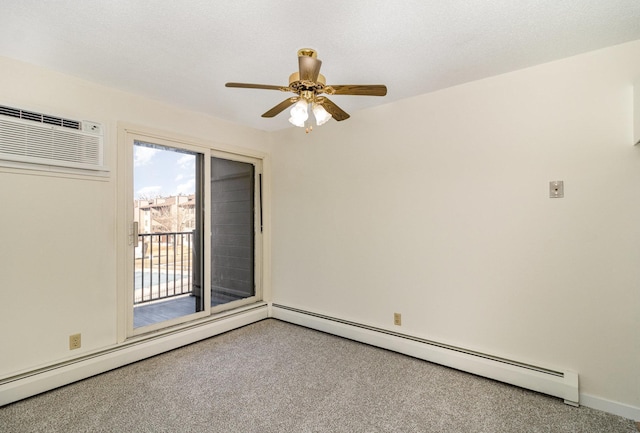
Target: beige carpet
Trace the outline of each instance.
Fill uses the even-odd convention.
[[[0,432],[261,432],[511,432],[636,433],[636,422],[591,409],[570,407],[557,399],[326,334],[270,319],[22,401],[0,408]]]

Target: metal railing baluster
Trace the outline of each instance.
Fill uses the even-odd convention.
[[[146,254],[145,247],[144,236],[142,235],[138,235],[143,237],[142,238],[142,257],[141,264],[142,268],[141,275],[141,291],[140,300],[137,302],[141,302],[144,298],[144,279],[145,257],[145,252]],[[135,285],[134,288],[134,303],[136,303],[135,296]],[[135,273],[135,264],[134,266],[134,275]]]
[[[150,293],[150,298],[154,297],[153,296],[152,287],[153,289],[153,250],[154,252],[153,245],[153,236],[154,235],[150,236],[149,259],[149,277],[150,285],[149,283]]]
[[[151,233],[143,233],[139,234],[142,251],[141,257],[134,259],[134,269],[135,273],[134,282],[134,305],[188,294],[192,292],[191,284],[192,280],[191,270],[192,266],[192,240],[193,232]],[[162,248],[162,238],[165,238],[165,250],[163,255]],[[179,242],[180,251],[177,250],[177,242]],[[170,255],[169,249],[170,245],[173,251]],[[184,285],[185,277],[188,284]],[[149,246],[145,250],[145,245]],[[135,266],[139,263],[140,267]],[[185,249],[185,240],[187,244]]]
[[[187,279],[189,290],[192,291],[192,282],[191,263],[192,259],[191,255],[192,249],[191,241],[192,241],[191,237],[188,237],[188,248],[187,252],[188,260],[188,275]]]
[[[176,289],[176,234],[174,233],[172,234],[173,258],[173,292],[175,295]]]
[[[164,258],[165,262],[164,285],[164,291],[168,298],[169,294],[169,236],[168,234],[164,236]]]

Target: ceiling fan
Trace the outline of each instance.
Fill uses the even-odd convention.
[[[299,71],[290,75],[288,86],[267,85],[229,82],[225,84],[226,87],[277,90],[285,92],[291,92],[297,95],[288,98],[264,113],[262,117],[269,118],[274,117],[289,107],[293,105],[289,122],[296,126],[304,127],[307,121],[309,107],[313,113],[318,126],[322,125],[333,117],[337,122],[348,119],[349,115],[324,95],[348,95],[385,96],[387,92],[386,85],[326,85],[326,78],[319,73],[322,62],[317,57],[316,51],[308,48],[298,50],[298,59]],[[307,133],[312,129],[312,125],[306,128]]]

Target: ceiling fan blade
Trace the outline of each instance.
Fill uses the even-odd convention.
[[[330,87],[334,89],[334,92],[329,94],[342,95],[354,95],[377,96],[385,96],[387,93],[387,89],[385,85],[331,85]]]
[[[292,98],[288,98],[283,101],[266,112],[261,117],[269,118],[274,117],[293,104],[299,100],[299,98],[293,97]]]
[[[309,81],[314,82],[317,80],[320,70],[322,62],[316,58],[307,56],[298,56],[299,64],[299,75],[301,81]]]
[[[289,91],[288,87],[279,86],[258,84],[242,83],[229,82],[225,84],[225,87],[242,88],[265,89],[270,90],[274,90]]]
[[[324,107],[327,112],[329,112],[336,121],[340,121],[348,119],[351,116],[326,97],[318,98],[318,102]]]

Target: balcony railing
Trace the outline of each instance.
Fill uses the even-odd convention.
[[[134,268],[135,272],[134,289],[134,305],[140,304],[192,293],[193,232],[182,232],[139,234],[139,246],[135,248]]]

